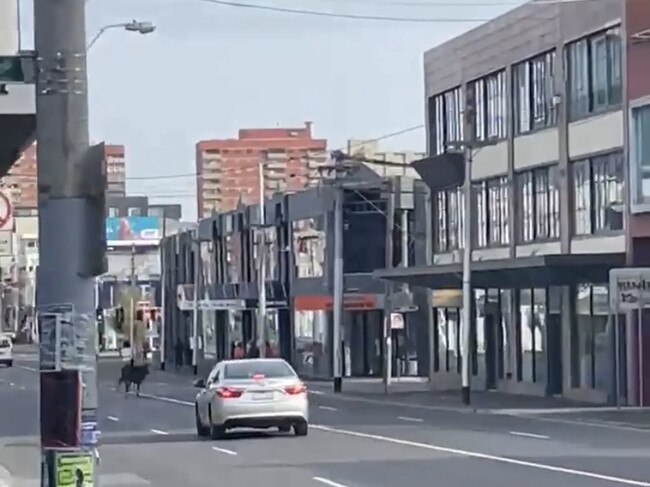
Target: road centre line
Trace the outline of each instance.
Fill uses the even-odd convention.
[[[532,438],[539,439],[549,439],[550,437],[546,435],[543,435],[525,432],[513,431],[508,432],[512,435],[517,436]]]
[[[408,422],[412,422],[421,423],[424,421],[423,419],[419,418],[404,416],[398,416],[397,419]]]
[[[580,477],[606,481],[618,484],[639,487],[650,487],[650,482],[642,481],[620,477],[605,475],[587,471],[556,466],[506,457],[482,453],[437,445],[406,440],[379,435],[371,434],[319,425],[310,425],[311,429],[337,434],[385,442],[461,456],[492,461],[507,464],[514,465]],[[195,403],[160,396],[148,395],[140,395],[155,400],[193,407]]]
[[[319,405],[318,408],[322,410],[331,411],[337,411],[338,409],[334,407],[329,406]]]
[[[347,487],[346,485],[332,481],[328,479],[321,477],[313,477],[313,481],[314,479],[315,481],[331,487]]]
[[[161,435],[165,436],[170,434],[168,432],[156,429],[150,429],[151,432],[158,435]]]
[[[234,451],[214,446],[213,445],[212,449],[218,452],[233,456],[239,455],[238,454],[238,453]]]
[[[119,418],[115,416],[107,416],[107,419],[110,421],[116,422],[119,421]]]

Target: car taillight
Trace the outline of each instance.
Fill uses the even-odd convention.
[[[304,384],[300,384],[298,385],[285,387],[285,392],[290,395],[296,395],[305,393],[307,389],[305,385]]]
[[[226,387],[221,387],[217,389],[217,395],[221,398],[239,398],[243,394],[243,390],[239,389],[235,389]]]

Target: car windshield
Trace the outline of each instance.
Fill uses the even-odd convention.
[[[274,378],[295,377],[295,373],[286,362],[277,360],[269,361],[261,361],[244,361],[231,363],[225,365],[224,376],[225,379],[251,379],[256,376],[262,376],[266,378]]]

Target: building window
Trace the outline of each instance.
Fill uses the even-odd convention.
[[[475,110],[473,115],[474,135],[477,140],[496,139],[502,139],[506,137],[507,133],[506,77],[504,70],[475,81],[469,85],[468,89],[472,90]]]
[[[615,106],[620,105],[622,98],[622,87],[621,44],[620,29],[615,28],[594,35],[567,45],[566,53],[568,72],[568,93],[569,113],[572,120]]]
[[[477,227],[475,244],[479,247],[498,246],[507,245],[509,242],[509,232],[508,181],[507,177],[500,177],[484,181],[475,186],[475,195],[477,218]]]
[[[141,208],[137,207],[129,207],[128,210],[128,216],[141,216]]]
[[[632,113],[633,128],[631,136],[632,140],[630,159],[633,165],[632,174],[637,174],[636,203],[642,203],[645,198],[650,198],[650,105],[633,108]]]
[[[623,200],[623,155],[619,152],[614,153],[572,163],[571,168],[573,187],[574,235],[586,235],[603,232],[623,230],[623,214],[622,210]]]
[[[457,308],[437,308],[434,317],[434,323],[437,345],[435,359],[436,371],[451,372],[461,372],[461,346],[460,342],[461,338],[461,311]]]
[[[119,209],[115,207],[109,207],[108,212],[108,216],[111,217],[119,217]]]
[[[609,300],[608,287],[604,285],[579,284],[575,289],[575,319],[571,321],[572,364],[571,365],[573,386],[577,388],[594,389],[609,391],[613,382],[611,373],[612,355],[612,334],[608,323],[609,313]]]
[[[437,196],[436,221],[436,252],[447,252],[463,248],[464,207],[464,201],[462,187],[452,190],[439,192]]]
[[[557,124],[557,112],[554,102],[555,91],[554,87],[555,65],[556,54],[554,50],[523,62],[515,66],[513,70],[515,128],[516,134],[523,134],[535,129],[543,128]]]
[[[459,87],[438,95],[434,96],[429,99],[429,133],[430,143],[429,150],[431,154],[436,155],[441,154],[445,152],[450,143],[463,140],[464,99],[462,89]]]
[[[545,287],[534,289],[519,289],[519,346],[518,359],[519,365],[518,380],[525,382],[540,383],[546,383],[546,357],[545,346],[546,336],[547,296]]]
[[[530,242],[538,240],[550,240],[559,238],[559,193],[557,183],[557,166],[546,166],[517,174],[518,199],[519,238],[521,242]]]

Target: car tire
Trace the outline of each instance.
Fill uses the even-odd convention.
[[[289,425],[279,425],[278,428],[280,433],[289,433],[291,430],[291,426]]]
[[[215,425],[213,422],[211,412],[209,414],[209,419],[210,423],[209,428],[209,432],[211,439],[216,440],[224,438],[225,434],[226,434],[226,430],[224,425]]]
[[[306,422],[300,422],[293,425],[295,435],[298,436],[307,436],[308,434],[308,423]]]
[[[12,360],[7,363],[7,367],[13,367],[13,360]]]
[[[198,407],[199,406],[195,405],[195,418],[197,435],[202,438],[206,437],[210,434],[210,430],[202,424],[198,411]]]

